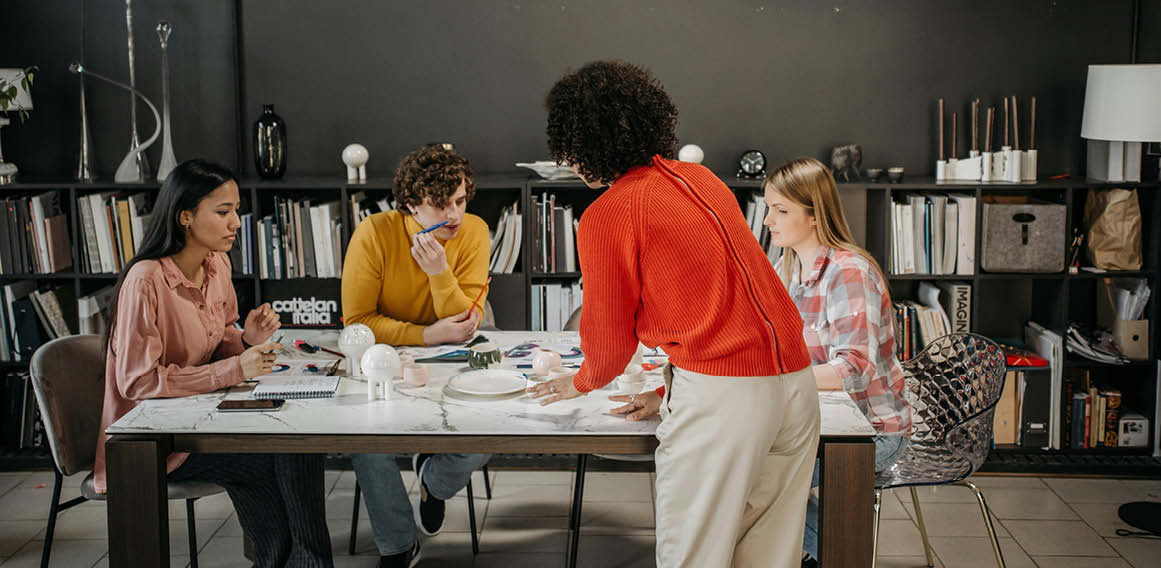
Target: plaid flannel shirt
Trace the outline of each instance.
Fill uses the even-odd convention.
[[[879,433],[906,433],[911,427],[910,408],[904,396],[904,374],[895,354],[893,311],[882,275],[858,253],[822,246],[811,271],[803,281],[796,266],[788,291],[802,315],[804,339],[813,365],[828,364],[835,368],[845,390]]]

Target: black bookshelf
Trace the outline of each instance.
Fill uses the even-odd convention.
[[[866,247],[885,266],[890,239],[889,206],[894,193],[943,192],[966,193],[980,198],[991,194],[1025,194],[1066,205],[1069,235],[1080,219],[1085,191],[1115,187],[1139,189],[1143,218],[1144,267],[1139,271],[1059,273],[991,273],[980,270],[981,231],[977,230],[976,265],[972,275],[887,275],[894,296],[912,297],[918,281],[965,281],[973,286],[972,329],[987,336],[1020,337],[1025,321],[1032,319],[1065,336],[1068,322],[1085,313],[1084,302],[1093,303],[1087,288],[1099,278],[1114,277],[1149,278],[1153,297],[1146,314],[1150,322],[1151,359],[1122,366],[1104,365],[1070,355],[1064,364],[1069,368],[1086,368],[1121,373],[1149,386],[1152,401],[1132,400],[1133,408],[1150,419],[1150,445],[1142,449],[1032,451],[1022,448],[997,448],[985,471],[1049,474],[1083,462],[1085,473],[1112,475],[1122,471],[1161,473],[1161,462],[1153,455],[1158,444],[1157,425],[1161,413],[1158,359],[1161,281],[1161,191],[1158,183],[1109,184],[1084,180],[1055,180],[1033,183],[939,183],[930,178],[914,178],[898,184],[857,182],[840,184],[840,193],[861,192],[866,198]],[[528,215],[532,196],[553,192],[561,202],[572,205],[577,220],[602,191],[588,188],[578,180],[544,180],[521,174],[478,175],[476,196],[467,209],[495,227],[503,208],[516,202],[524,218],[520,258],[513,274],[493,274],[489,295],[500,329],[529,329],[531,324],[531,286],[547,282],[567,282],[580,278],[580,272],[542,273],[531,269],[533,237]],[[353,227],[348,199],[358,191],[370,196],[390,194],[391,178],[373,178],[359,184],[334,177],[306,177],[281,180],[240,179],[238,183],[243,199],[256,214],[269,210],[275,196],[323,195],[341,204],[343,255]],[[158,183],[122,184],[101,181],[90,183],[51,179],[25,181],[0,187],[0,196],[61,190],[68,214],[74,267],[80,263],[77,198],[98,191],[157,190]],[[25,279],[58,285],[71,282],[78,297],[115,281],[114,274],[87,274],[74,268],[56,274],[0,274],[0,283]],[[261,301],[270,283],[255,274],[233,274],[242,311]],[[45,452],[0,452],[0,470],[47,467],[52,463]],[[742,179],[728,174],[719,176],[734,191],[743,210],[750,197],[762,190],[762,180]],[[1102,470],[1100,457],[1116,457],[1121,465]],[[2,362],[0,370],[22,369],[27,362]],[[338,288],[338,278],[323,278],[317,284]],[[982,207],[977,206],[976,227],[981,227]],[[78,321],[68,322],[76,330]]]

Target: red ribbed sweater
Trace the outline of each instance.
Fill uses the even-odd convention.
[[[752,233],[732,192],[711,172],[700,165],[654,158],[652,165],[635,168],[620,178],[583,212],[578,232],[578,252],[585,290],[580,333],[585,360],[573,383],[583,393],[603,386],[622,373],[635,352],[638,340],[650,347],[661,346],[670,356],[670,363],[682,369],[715,376],[772,376],[798,371],[811,364],[802,334],[802,321],[798,311]]]

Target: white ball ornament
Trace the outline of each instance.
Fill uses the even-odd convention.
[[[399,355],[393,347],[383,344],[378,344],[370,347],[364,352],[360,362],[362,370],[368,384],[368,400],[383,399],[390,399],[392,390],[392,381],[401,371],[401,361]]]
[[[348,181],[366,181],[366,174],[365,165],[368,161],[369,157],[369,151],[362,145],[357,143],[353,143],[344,148],[341,155],[343,161],[347,168]]]
[[[701,147],[694,144],[688,144],[681,147],[678,153],[678,160],[685,162],[696,163],[701,163],[704,159],[704,152]]]

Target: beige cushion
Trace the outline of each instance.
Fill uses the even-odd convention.
[[[225,491],[219,486],[208,482],[186,481],[176,482],[171,480],[167,485],[167,499],[172,500],[194,499],[214,495]],[[83,481],[81,485],[81,493],[87,500],[105,500],[108,495],[95,492],[94,476],[91,472]]]

